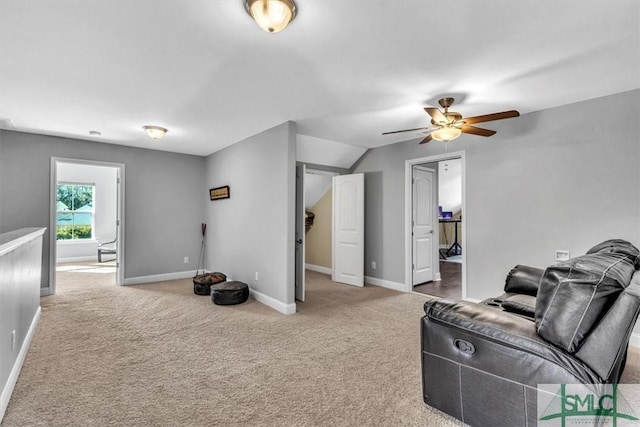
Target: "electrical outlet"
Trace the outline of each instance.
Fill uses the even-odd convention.
[[[16,331],[14,330],[12,331],[11,346],[11,350],[13,350],[15,349],[16,341]]]
[[[555,254],[556,261],[566,261],[570,259],[570,251],[566,250],[556,250],[556,256]]]
[[[183,264],[188,264],[189,262],[189,257],[187,256],[185,256],[183,262],[185,263]]]
[[[376,268],[376,263],[377,262],[373,261],[371,263],[371,268],[375,270]]]
[[[259,273],[257,272],[255,272],[255,281],[258,281],[259,279]]]

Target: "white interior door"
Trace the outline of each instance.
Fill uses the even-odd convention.
[[[333,213],[332,230],[332,280],[341,283],[357,286],[364,287],[364,174],[358,174],[334,176],[332,180],[332,209]]]
[[[435,246],[434,233],[435,224],[434,222],[435,202],[435,171],[422,167],[414,166],[413,171],[412,190],[413,194],[412,213],[412,241],[413,263],[413,284],[416,285],[434,280],[434,254],[438,252]]]
[[[304,302],[305,298],[305,198],[304,179],[306,171],[306,165],[303,164],[296,167],[296,231],[295,235],[296,240],[295,245],[296,250],[295,269],[295,298],[300,301]]]

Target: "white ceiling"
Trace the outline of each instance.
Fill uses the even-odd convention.
[[[288,120],[298,123],[298,132],[306,136],[368,148],[424,136],[410,133],[382,137],[382,132],[428,125],[428,118],[421,107],[435,104],[442,95],[453,95],[458,100],[455,110],[466,116],[516,109],[524,113],[640,88],[640,1],[403,1],[297,0],[299,15],[282,33],[268,34],[257,27],[244,10],[243,0],[215,1],[0,0],[0,118],[11,120],[17,130],[200,155],[206,155]],[[140,128],[148,124],[167,126],[170,132],[160,141],[151,141]],[[90,129],[102,132],[101,138],[88,137]]]

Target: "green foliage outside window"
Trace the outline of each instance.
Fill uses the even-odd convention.
[[[88,225],[65,226],[57,225],[57,240],[87,239],[92,239],[92,226]]]
[[[57,209],[56,240],[65,240],[90,239],[93,237],[93,208],[94,186],[85,184],[57,184]]]

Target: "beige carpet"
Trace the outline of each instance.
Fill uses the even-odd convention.
[[[120,287],[113,285],[113,276],[67,266],[59,275],[58,295],[42,298],[42,318],[4,419],[3,426],[124,426],[307,425],[311,426],[348,425],[419,425],[446,426],[458,424],[421,402],[419,323],[425,296],[404,294],[377,287],[357,288],[335,284],[319,273],[308,273],[307,303],[299,304],[298,314],[288,317],[252,300],[237,306],[215,306],[208,297],[193,295],[190,279],[144,285]]]
[[[123,287],[113,285],[113,275],[67,266],[59,274],[58,295],[42,298],[42,317],[2,425],[7,426],[233,426],[343,426],[448,426],[460,424],[425,405],[421,398],[419,324],[425,295],[399,293],[370,285],[362,289],[335,284],[323,274],[307,272],[307,302],[298,305],[298,314],[286,317],[252,300],[239,306],[214,306],[208,297],[193,295],[190,279]],[[628,373],[639,383],[639,353],[630,353]]]

